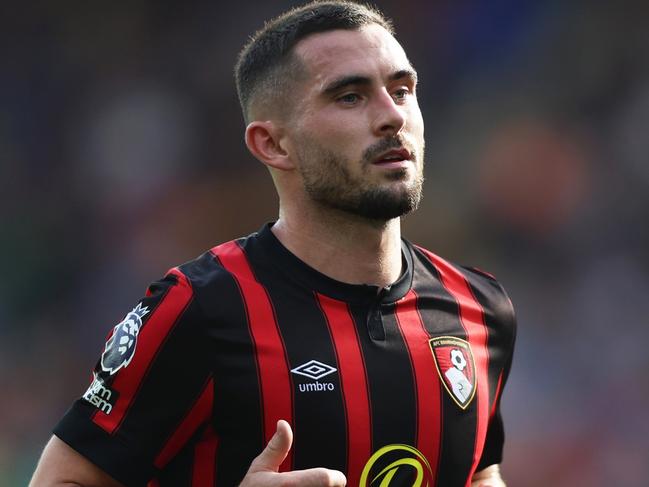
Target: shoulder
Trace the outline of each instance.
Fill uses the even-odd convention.
[[[516,329],[516,320],[514,306],[505,288],[499,280],[491,274],[479,268],[466,266],[459,266],[464,272],[471,287],[472,291],[476,298],[483,306],[484,311],[487,317],[493,317],[495,322],[499,324],[502,330],[511,335],[513,341]]]
[[[220,284],[229,279],[230,274],[214,252],[214,249],[210,249],[198,257],[182,264],[168,271],[167,275],[176,273],[181,275],[192,288],[194,292],[200,292],[207,288]],[[237,245],[234,241],[222,245]]]
[[[417,262],[432,274],[430,278],[439,280],[444,288],[458,299],[466,298],[477,302],[488,318],[494,318],[499,322],[500,326],[509,329],[513,333],[516,325],[513,305],[503,285],[490,273],[476,267],[457,264],[434,253],[420,246],[412,245],[413,253]]]
[[[445,286],[462,287],[462,283],[468,284],[472,287],[476,286],[486,292],[491,289],[492,298],[496,299],[498,298],[510,300],[504,288],[493,274],[476,267],[458,264],[452,261],[442,257],[429,250],[417,245],[410,244],[413,253],[419,263],[430,269]]]
[[[238,309],[241,303],[241,294],[240,283],[246,279],[254,279],[253,260],[250,255],[250,247],[255,245],[256,234],[223,243],[208,250],[196,258],[169,270],[162,280],[151,285],[158,286],[162,283],[170,281],[174,288],[172,292],[177,293],[190,293],[193,304],[194,311],[204,318],[221,317],[224,312],[231,308]]]
[[[197,258],[170,269],[159,279],[150,283],[147,289],[145,299],[157,301],[195,301],[200,298],[203,292],[208,288],[215,285],[227,278],[227,272],[218,263],[208,251]]]
[[[257,234],[253,234],[219,244],[218,244],[197,257],[169,270],[162,280],[170,280],[180,285],[189,286],[196,295],[207,289],[211,289],[215,286],[229,283],[237,272],[237,267],[230,264],[234,261],[247,261],[245,248],[256,239]]]

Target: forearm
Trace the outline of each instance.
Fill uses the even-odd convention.
[[[472,479],[471,487],[507,487],[501,476],[500,472],[500,468],[498,464],[492,465],[480,471],[475,473]]]

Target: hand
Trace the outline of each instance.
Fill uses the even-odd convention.
[[[239,487],[278,487],[282,486],[305,487],[345,487],[346,479],[342,472],[323,468],[316,468],[278,473],[279,467],[286,457],[292,445],[293,437],[290,425],[285,420],[278,420],[276,432],[260,455],[253,460],[247,473]]]

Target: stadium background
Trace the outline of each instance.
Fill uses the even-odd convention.
[[[427,191],[421,210],[405,222],[405,235],[449,258],[490,270],[506,285],[516,305],[519,322],[518,348],[503,407],[508,434],[503,471],[511,486],[641,486],[649,479],[649,352],[649,218],[649,3],[645,1],[465,1],[381,0],[379,6],[394,19],[401,40],[421,76],[420,101],[427,124]],[[266,171],[244,150],[242,123],[231,73],[237,50],[261,23],[294,3],[285,1],[191,2],[132,0],[128,2],[3,2],[0,12],[0,245],[2,260],[0,299],[0,486],[24,485],[53,424],[84,389],[107,332],[132,308],[150,280],[217,243],[249,233],[276,216],[276,199]]]

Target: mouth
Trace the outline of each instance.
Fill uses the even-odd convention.
[[[411,163],[413,157],[409,150],[405,148],[401,148],[399,149],[392,149],[382,154],[374,160],[372,164],[378,166],[385,168],[396,169],[404,168]]]

